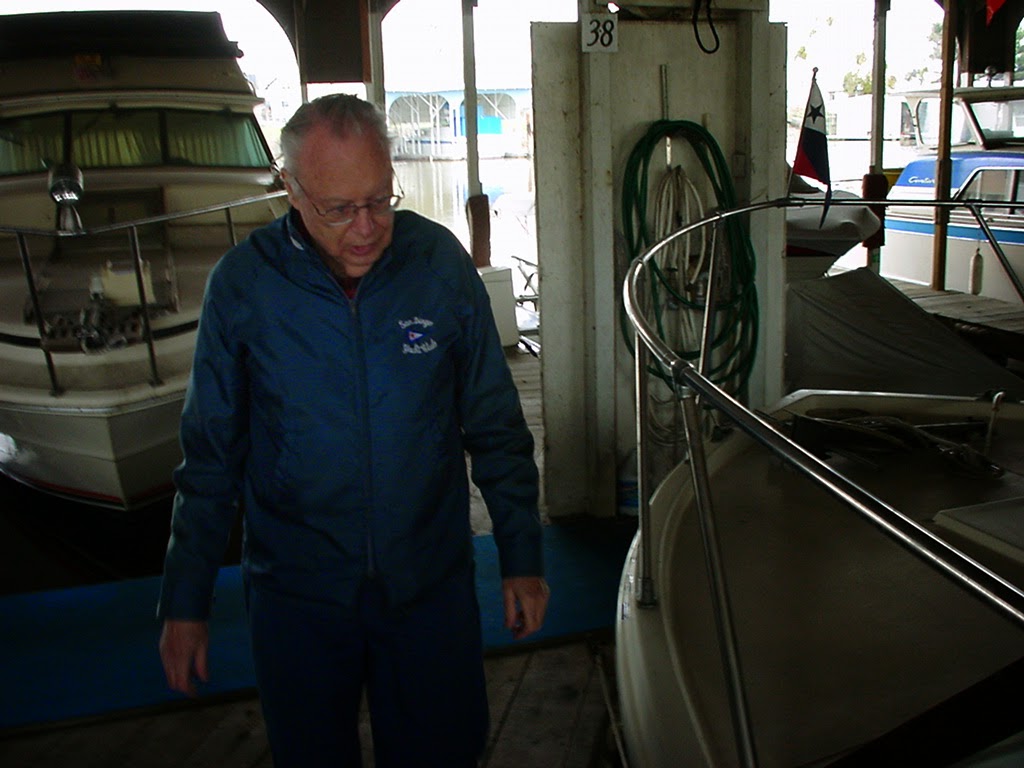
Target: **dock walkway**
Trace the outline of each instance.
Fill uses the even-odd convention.
[[[485,660],[492,729],[481,767],[493,768],[612,768],[619,764],[611,724],[616,700],[611,629],[490,654]],[[234,694],[122,712],[85,720],[52,723],[0,734],[0,765],[27,768],[197,768],[272,768],[257,692],[250,690]],[[521,348],[510,348],[507,354],[529,426],[535,435],[539,460],[543,445],[539,360]],[[373,768],[368,716],[363,712],[364,767]],[[490,529],[481,500],[474,500],[474,529],[480,532]]]
[[[615,696],[611,638],[596,636],[555,645],[490,656],[485,662],[492,727],[481,768],[612,768],[618,764],[605,696]],[[149,711],[125,713],[83,722],[62,723],[0,737],[0,764],[22,768],[149,768],[273,768],[257,694],[253,690],[228,698],[184,702]],[[361,723],[365,768],[374,765],[368,718],[364,710]]]
[[[889,281],[922,309],[952,328],[983,351],[993,356],[1024,361],[1024,303],[1006,301],[954,291],[939,291],[923,285],[897,280]]]

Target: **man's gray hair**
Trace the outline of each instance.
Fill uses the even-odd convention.
[[[335,135],[341,137],[369,135],[377,139],[389,157],[391,148],[385,116],[375,105],[350,94],[332,94],[317,98],[300,106],[282,129],[280,139],[283,167],[293,172],[303,141],[311,129],[322,124],[327,124]]]

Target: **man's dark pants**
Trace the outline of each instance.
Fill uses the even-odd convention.
[[[371,715],[375,765],[379,768],[475,767],[487,740],[488,716],[479,610],[471,565],[450,576],[411,606],[390,607],[380,586],[371,580],[361,591],[354,609],[285,596],[248,583],[247,599],[257,681],[275,768],[301,768],[361,766],[358,719],[364,686]]]

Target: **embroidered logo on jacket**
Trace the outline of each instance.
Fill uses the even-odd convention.
[[[399,320],[398,325],[403,330],[405,339],[402,350],[403,354],[423,354],[431,352],[438,347],[438,342],[430,336],[434,325],[432,320],[417,317],[407,320]]]

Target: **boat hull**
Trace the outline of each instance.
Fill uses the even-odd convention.
[[[0,401],[0,471],[16,480],[43,491],[79,501],[126,510],[141,507],[167,497],[173,492],[171,472],[181,459],[178,431],[184,396],[183,389],[142,400],[101,407],[62,405],[57,397],[53,406],[30,405]]]
[[[1018,303],[1024,301],[980,227],[970,214],[956,212],[951,214],[946,243],[945,289]],[[884,276],[927,285],[931,284],[934,247],[934,222],[929,209],[902,212],[895,206],[886,217],[886,243],[882,250],[881,272]],[[1006,258],[1017,276],[1024,278],[1024,229],[1019,222],[1011,222],[1004,216],[991,221],[994,233]]]
[[[755,752],[761,766],[813,765],[842,754],[876,738],[1019,659],[1024,648],[1024,633],[844,506],[803,475],[789,469],[743,434],[733,434],[708,452],[712,499]],[[698,522],[694,509],[689,464],[681,464],[664,480],[651,500],[655,607],[637,604],[639,540],[635,541],[622,574],[616,648],[621,712],[631,766],[740,765]],[[1023,564],[943,528],[932,519],[940,509],[972,503],[979,496],[1017,499],[1024,510],[1024,487],[1015,470],[997,481],[966,480],[943,467],[884,461],[872,467],[838,456],[839,469],[899,510],[911,510],[921,524],[997,572],[1018,575]],[[819,408],[857,408],[939,422],[973,417],[984,423],[990,406],[952,398],[821,393],[786,401],[776,416]],[[1024,413],[1016,406],[1000,413],[997,453],[1013,454],[1024,437]]]

